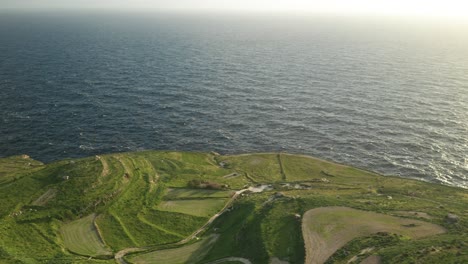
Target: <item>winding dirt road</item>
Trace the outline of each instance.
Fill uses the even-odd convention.
[[[229,200],[221,210],[210,218],[205,224],[190,235],[182,240],[174,244],[175,245],[179,246],[183,245],[187,243],[193,239],[199,234],[206,230],[212,223],[228,209],[237,198],[241,194],[246,191],[261,192],[267,188],[260,188],[248,187],[250,188],[240,190],[235,192],[235,193]],[[122,264],[126,264],[128,263],[124,260],[124,256],[129,253],[136,252],[146,251],[148,249],[142,248],[127,248],[120,251],[115,254],[114,258],[118,263]],[[245,264],[251,264],[250,260],[239,258],[234,258],[233,262],[234,261],[239,261]],[[227,258],[216,261],[221,261],[226,262],[228,258]],[[223,263],[221,262],[215,262],[218,263]]]

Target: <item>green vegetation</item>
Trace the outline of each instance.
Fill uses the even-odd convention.
[[[165,182],[168,187],[186,187],[189,181],[196,180],[214,182],[221,184],[226,184],[233,188],[240,188],[245,184],[249,181],[243,177],[228,178],[222,177],[231,174],[235,171],[226,167],[223,167],[218,164],[217,157],[213,155],[205,153],[168,152],[161,152],[157,153],[153,152],[143,152],[138,154],[149,160],[160,176],[162,181]]]
[[[306,247],[307,257],[306,262],[309,263],[316,261],[320,263],[325,262],[337,250],[356,237],[368,236],[376,233],[383,232],[402,235],[411,238],[420,238],[445,233],[445,229],[437,225],[421,221],[397,217],[344,207],[323,207],[312,209],[306,212],[303,219],[303,235]]]
[[[227,198],[231,197],[233,192],[231,191],[208,190],[193,189],[175,188],[170,188],[165,195],[165,199],[170,200],[184,199],[205,198]]]
[[[108,256],[112,254],[105,246],[101,240],[99,236],[98,231],[95,227],[94,223],[95,215],[93,214],[88,216],[74,221],[64,225],[61,229],[61,234],[62,234],[65,247],[69,250],[80,255],[97,257]]]
[[[226,202],[226,199],[201,199],[199,200],[186,200],[168,201],[164,201],[160,203],[157,207],[158,210],[164,211],[181,213],[191,215],[203,217],[208,217],[215,214],[217,212],[223,207]]]
[[[26,155],[19,156],[14,156],[0,159],[0,186],[4,185],[12,181],[18,180],[21,177],[25,175],[39,170],[43,168],[43,163],[32,159]]]
[[[261,222],[262,235],[268,255],[294,263],[302,263],[305,257],[304,244],[302,237],[301,226],[301,218],[295,215],[302,210],[302,205],[300,201],[287,199],[280,199],[275,204],[265,208],[265,220]]]
[[[216,241],[218,237],[217,235],[211,235],[201,241],[188,245],[172,249],[167,249],[143,254],[129,258],[132,263],[139,264],[162,263],[169,264],[192,263],[196,263],[204,258],[204,257]]]
[[[336,251],[326,262],[327,264],[336,263],[348,263],[352,259],[358,263],[374,253],[376,247],[380,248],[395,245],[401,242],[405,239],[403,236],[399,235],[382,232],[379,232],[370,236],[359,237],[354,239],[343,247]]]
[[[206,263],[231,257],[247,259],[253,263],[269,263],[274,259],[291,263],[303,263],[314,256],[308,252],[321,248],[329,254],[320,260],[332,263],[346,263],[352,259],[360,261],[371,255],[380,256],[383,263],[468,263],[468,190],[394,177],[386,177],[367,171],[309,157],[279,153],[226,156],[214,154],[165,151],[146,151],[144,152],[110,154],[43,164],[26,156],[0,158],[0,263],[115,263],[114,256],[130,263]],[[270,189],[258,193],[242,190],[260,184],[272,184]],[[321,246],[313,243],[313,238],[325,241]],[[338,243],[327,243],[337,237]],[[312,212],[323,212],[309,217]],[[324,207],[333,207],[325,213]],[[206,189],[215,187],[221,190]]]
[[[177,213],[160,211],[154,210],[148,210],[142,217],[147,221],[151,223],[161,229],[169,233],[179,236],[180,238],[184,238],[188,236],[194,232],[196,227],[201,227],[208,219],[204,217],[198,217],[186,214]]]
[[[103,236],[103,241],[112,248],[116,250],[122,249],[127,247],[136,246],[136,242],[134,238],[129,233],[122,224],[119,218],[110,213],[106,213],[98,216],[96,220],[97,225]]]
[[[242,173],[251,181],[256,182],[263,182],[261,183],[281,181],[282,179],[281,173],[281,169],[279,164],[277,154],[258,154],[254,155],[249,155],[227,156],[218,159],[225,164],[225,167],[233,169]]]

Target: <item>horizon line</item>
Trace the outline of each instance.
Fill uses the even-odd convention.
[[[442,20],[451,21],[468,22],[468,17],[462,16],[453,16],[445,14],[429,14],[421,13],[417,14],[405,13],[383,12],[360,12],[356,11],[350,12],[341,12],[330,10],[283,10],[267,9],[263,10],[257,9],[233,9],[211,8],[157,8],[153,7],[149,8],[138,7],[130,8],[89,7],[0,7],[0,12],[10,11],[43,12],[43,11],[64,12],[97,11],[101,12],[138,13],[156,13],[189,14],[217,14],[221,15],[225,14],[240,15],[294,15],[305,16],[310,15],[321,16],[371,18],[389,18]]]

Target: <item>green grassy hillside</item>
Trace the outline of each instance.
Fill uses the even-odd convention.
[[[199,153],[164,151],[141,152],[109,154],[79,159],[73,159],[44,164],[24,155],[0,159],[0,263],[269,263],[347,263],[373,260],[385,263],[468,263],[468,190],[394,177],[386,177],[367,171],[310,157],[280,153],[271,153],[223,156],[215,153]]]

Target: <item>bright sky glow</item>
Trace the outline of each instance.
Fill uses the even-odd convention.
[[[173,9],[195,10],[252,11],[275,12],[304,12],[325,13],[381,15],[379,14],[413,16],[438,16],[462,18],[468,18],[468,0],[76,0],[72,1],[58,0],[0,0],[0,7],[9,8],[93,8],[126,9],[130,8],[135,9],[158,9],[162,10]]]

